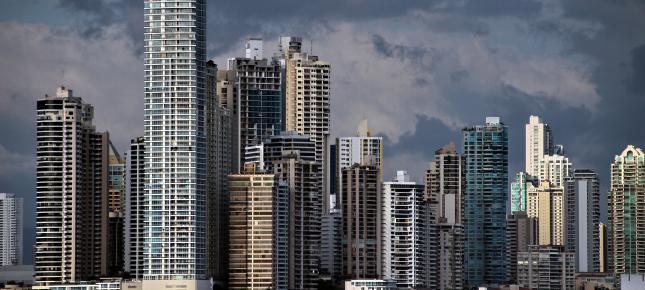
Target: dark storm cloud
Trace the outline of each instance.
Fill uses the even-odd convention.
[[[342,21],[355,22],[401,16],[412,11],[430,11],[440,13],[459,13],[481,17],[490,17],[504,15],[524,17],[532,16],[539,12],[541,6],[538,0],[519,0],[515,1],[495,0],[480,1],[422,0],[399,1],[381,0],[376,1],[354,0],[307,1],[291,0],[267,1],[248,0],[235,1],[207,1],[209,53],[215,55],[237,46],[246,37],[260,34],[268,38],[274,38],[280,35],[295,35],[308,36],[313,28],[326,28],[327,24]],[[106,26],[113,24],[125,24],[138,53],[142,53],[143,15],[143,0],[60,0],[60,6],[71,11],[81,13],[87,17],[77,23],[77,27],[86,37],[100,36]],[[455,24],[451,18],[444,22],[435,24],[436,28],[454,29],[463,25],[470,26],[474,23],[464,19]],[[481,33],[486,33],[486,28],[476,25],[470,29]]]
[[[103,37],[105,34],[105,29],[112,25],[125,25],[126,27],[124,31],[129,35],[136,54],[142,53],[143,43],[142,39],[143,31],[143,1],[133,0],[119,0],[115,1],[101,0],[59,0],[60,7],[81,15],[74,25],[74,29],[78,30],[85,37],[90,38]]]
[[[632,75],[630,80],[632,89],[634,93],[644,97],[645,93],[645,44],[644,44],[637,47],[632,50],[632,66],[631,64],[632,71]]]

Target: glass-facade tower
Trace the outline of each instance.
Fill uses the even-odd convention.
[[[205,278],[206,256],[206,160],[205,81],[205,24],[206,0],[146,0],[144,8],[145,48],[145,167],[144,229],[144,265],[143,278],[147,280],[192,280]]]
[[[505,239],[506,223],[505,217],[508,188],[508,128],[496,117],[488,117],[485,124],[463,129],[463,149],[465,161],[465,186],[463,202],[463,217],[465,241],[464,264],[464,282],[468,287],[499,284],[506,280],[506,264],[505,257],[506,243]]]

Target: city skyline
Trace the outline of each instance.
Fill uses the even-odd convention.
[[[413,180],[420,182],[426,165],[436,148],[451,141],[459,143],[460,128],[479,123],[485,116],[500,116],[509,129],[509,176],[523,168],[523,126],[530,114],[540,115],[551,126],[559,144],[564,144],[573,163],[580,168],[592,168],[600,174],[602,196],[606,196],[609,180],[609,163],[628,143],[643,148],[645,138],[636,127],[628,126],[645,122],[636,110],[643,101],[645,68],[645,40],[627,33],[633,39],[621,41],[615,59],[597,51],[587,51],[574,45],[582,43],[598,43],[620,25],[600,16],[596,21],[586,21],[584,16],[559,16],[554,12],[534,12],[544,8],[537,2],[525,1],[515,7],[501,7],[495,12],[486,11],[474,4],[449,8],[401,7],[390,12],[397,17],[412,14],[429,23],[442,24],[434,13],[445,12],[453,21],[462,20],[465,13],[474,13],[488,30],[480,31],[476,22],[472,28],[463,23],[448,23],[456,26],[454,32],[443,26],[432,31],[453,40],[437,44],[419,42],[407,34],[399,38],[390,30],[373,30],[361,27],[364,23],[349,21],[351,14],[343,14],[332,25],[333,29],[315,32],[315,28],[287,27],[281,34],[299,34],[314,42],[305,42],[305,51],[320,55],[335,65],[332,108],[332,137],[352,136],[360,117],[369,118],[376,135],[385,137],[383,181],[391,180],[397,169],[410,171]],[[11,58],[44,61],[41,73],[34,66],[16,67],[16,74],[26,76],[27,84],[5,75],[14,70],[3,69],[0,102],[4,129],[0,131],[0,185],[8,187],[0,189],[24,197],[26,213],[35,213],[35,155],[33,150],[34,118],[23,119],[22,114],[33,117],[35,99],[52,92],[57,85],[66,84],[96,108],[96,126],[111,133],[120,152],[125,152],[129,145],[128,140],[143,133],[141,114],[143,105],[142,78],[142,31],[120,30],[119,25],[130,21],[121,14],[143,15],[143,9],[129,4],[81,4],[71,1],[64,1],[51,12],[84,15],[66,24],[45,18],[37,21],[29,18],[38,12],[10,15],[3,14],[5,28],[1,35],[3,43],[38,44],[39,40],[25,35],[51,35],[50,44],[51,53],[44,58],[37,49],[27,49],[19,53],[5,46],[7,67],[11,66]],[[432,47],[442,56],[451,47],[472,51],[477,41],[484,44],[484,56],[500,62],[503,68],[525,77],[538,79],[550,71],[571,73],[571,84],[548,78],[536,89],[537,83],[521,79],[508,80],[509,73],[500,73],[498,84],[505,89],[481,88],[471,83],[484,79],[482,73],[474,69],[474,63],[460,63],[461,71],[446,71],[445,64],[431,56]],[[491,20],[485,13],[497,13],[511,17],[510,23],[526,24],[518,19],[523,15],[539,24],[538,16],[545,15],[555,17],[543,21],[561,25],[562,33],[584,39],[554,44],[544,39],[540,44],[553,44],[554,56],[534,52],[530,40],[500,28],[504,23]],[[264,37],[268,54],[277,47],[277,33],[243,22],[243,28],[223,38],[221,30],[236,30],[208,23],[208,30],[220,31],[209,37],[208,48],[207,58],[214,58],[221,68],[226,58],[243,56],[243,40],[247,37]],[[71,52],[90,52],[92,47],[89,42],[112,40],[104,54],[115,56],[114,62],[122,66],[118,69],[104,57],[97,58],[96,69],[67,54]],[[354,60],[371,61],[381,72],[359,74],[354,82],[362,85],[363,91],[341,81],[348,72],[362,72],[343,64]],[[456,91],[458,98],[443,106],[446,96],[437,99],[431,85],[423,86],[431,78],[413,78],[426,73],[439,79],[449,77],[450,81],[435,83],[437,87]],[[403,105],[403,112],[388,108],[379,110],[378,105],[388,107],[383,95],[368,85],[388,80],[388,97]],[[610,90],[604,80],[594,80],[615,69],[627,80],[624,89]],[[365,50],[370,58],[335,51],[329,40],[343,41]],[[515,62],[511,56],[523,52],[554,67],[531,67],[531,63]],[[585,61],[567,60],[568,50],[559,46],[573,45],[573,54],[600,62],[596,67],[585,67]],[[83,17],[96,17],[106,25],[93,31],[82,28]],[[520,52],[505,46],[495,46],[495,40],[520,37]],[[360,21],[388,23],[372,7]],[[540,36],[556,42],[560,37],[544,28],[537,28]],[[411,82],[417,84],[414,90],[401,92],[395,88]],[[395,71],[411,76],[407,78],[391,78],[387,71]],[[101,79],[104,74],[99,68],[124,76]],[[626,17],[625,22],[644,27],[642,20]],[[25,214],[25,225],[35,225],[33,214]],[[622,96],[629,106],[616,105],[612,100]],[[358,42],[347,35],[348,31],[358,31]],[[459,37],[461,32],[475,39],[472,43]],[[133,78],[116,87],[131,70]],[[572,84],[582,84],[583,92],[573,91]],[[422,58],[421,64],[414,65],[409,59],[416,57]],[[230,11],[241,13],[236,7],[219,4]],[[367,100],[373,100],[376,105],[357,106]],[[218,14],[208,10],[209,18],[218,20]],[[507,57],[496,55],[495,49],[512,55]],[[63,30],[63,37],[54,32],[57,27]],[[481,104],[489,100],[498,107]],[[15,171],[4,164],[17,164]],[[580,20],[573,24],[559,20]],[[502,97],[492,97],[493,92],[501,93]],[[53,63],[45,62],[48,58],[57,60]],[[384,9],[384,3],[373,6]],[[280,21],[265,19],[272,24]],[[326,21],[314,17],[317,23]],[[449,82],[462,83],[457,87]],[[471,102],[479,106],[465,106]],[[114,83],[111,87],[101,82]],[[473,113],[471,107],[481,110]]]

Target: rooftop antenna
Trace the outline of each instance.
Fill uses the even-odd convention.
[[[62,87],[66,86],[64,85],[65,77],[65,70],[64,67],[61,71],[61,75],[60,86]]]
[[[313,39],[310,39],[310,55],[313,55]]]

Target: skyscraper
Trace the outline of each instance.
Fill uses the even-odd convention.
[[[463,237],[462,210],[464,183],[464,157],[457,153],[455,143],[450,143],[435,151],[435,155],[425,175],[425,247],[424,258],[425,286],[434,289],[461,289],[463,285],[463,254],[464,248]]]
[[[288,276],[287,286],[291,289],[309,289],[317,287],[320,258],[321,229],[322,179],[320,168],[321,164],[316,161],[316,154],[315,143],[307,136],[301,133],[290,131],[266,138],[259,145],[247,146],[245,153],[246,166],[252,165],[260,170],[275,174],[277,180],[287,185],[288,191],[288,208],[286,236],[288,243],[288,252],[285,260],[281,262],[287,268]]]
[[[642,215],[645,211],[645,153],[639,148],[628,145],[621,154],[616,156],[611,166],[611,183],[608,195],[608,209],[609,249],[608,253],[609,263],[609,270],[617,274],[622,273],[645,273],[645,219]]]
[[[205,120],[206,88],[206,0],[144,0],[145,95],[144,132],[146,156],[145,187],[144,288],[163,287],[167,280],[184,280],[187,288],[199,287],[197,280],[206,279],[207,257],[207,164],[208,124]]]
[[[213,61],[209,60],[206,65],[206,100],[205,105],[206,111],[205,115],[207,139],[207,171],[206,188],[208,199],[208,212],[207,216],[208,224],[208,259],[207,274],[220,285],[224,284],[227,278],[227,269],[228,265],[227,250],[228,234],[227,230],[228,210],[227,185],[228,175],[238,171],[233,158],[237,158],[237,150],[234,146],[233,138],[234,134],[234,115],[226,102],[222,102],[217,86],[218,69]]]
[[[108,232],[108,189],[109,137],[108,133],[97,132],[92,124],[93,114],[93,107],[64,87],[59,87],[55,96],[46,96],[37,101],[37,182],[36,227],[37,233],[35,255],[35,282],[37,286],[47,286],[53,283],[71,282],[89,279],[106,274],[108,250],[106,241]]]
[[[315,144],[316,152],[316,161],[321,164],[320,175],[324,177],[322,203],[321,211],[329,212],[329,179],[327,175],[329,165],[328,154],[330,127],[330,95],[331,91],[330,80],[330,63],[321,60],[316,56],[304,53],[299,50],[300,45],[293,43],[299,38],[291,37],[288,42],[285,37],[281,39],[281,48],[285,49],[284,45],[289,45],[284,56],[285,69],[285,129],[289,131],[296,131],[309,136]],[[285,39],[285,44],[282,39]]]
[[[538,244],[543,245],[565,245],[565,204],[563,187],[555,186],[548,181],[542,181],[539,187],[532,190],[528,193],[527,211],[528,217],[537,219],[538,225]]]
[[[280,248],[278,235],[284,234],[277,228],[280,217],[287,214],[286,212],[278,212],[281,200],[287,200],[286,184],[281,184],[276,180],[275,175],[249,171],[242,174],[229,175],[229,209],[230,217],[229,240],[230,251],[228,289],[283,289],[287,280],[283,276],[281,280],[276,268],[286,261],[278,261]]]
[[[527,251],[518,253],[517,272],[518,285],[531,289],[562,289],[567,290],[574,289],[575,285],[575,257],[574,253],[565,251],[564,246],[538,245],[529,245]]]
[[[142,137],[138,137],[131,140],[127,161],[126,172],[126,192],[125,227],[125,234],[124,261],[125,267],[124,271],[129,273],[134,279],[141,279],[143,274],[144,264],[144,241],[145,235],[144,226],[145,216],[144,212],[145,200],[145,139]]]
[[[22,265],[23,261],[23,256],[22,252],[23,248],[23,199],[18,197],[12,193],[0,193],[0,266],[17,265]]]
[[[566,223],[565,236],[565,243],[567,251],[575,253],[576,261],[576,272],[600,272],[600,238],[599,234],[600,212],[600,197],[598,176],[594,171],[586,169],[576,169],[572,174],[565,182],[565,219]]]
[[[355,279],[378,278],[382,276],[382,195],[380,171],[376,165],[363,165],[355,164],[350,167],[342,169],[343,180],[340,186],[343,192],[340,205],[343,217],[343,277]]]
[[[372,136],[371,130],[368,126],[367,120],[363,120],[360,124],[354,137],[345,137],[337,138],[335,146],[336,150],[335,155],[336,159],[331,162],[335,162],[336,174],[337,174],[335,183],[338,188],[332,189],[339,200],[343,194],[341,185],[343,176],[342,170],[356,164],[373,164],[378,167],[382,178],[383,170],[383,137]],[[335,203],[339,203],[338,199]]]
[[[471,287],[486,284],[496,284],[504,282],[506,278],[506,242],[505,238],[506,230],[506,205],[508,190],[508,129],[497,117],[486,117],[486,124],[463,129],[463,143],[465,163],[465,187],[463,199],[463,217],[465,241],[464,261],[465,265],[465,285]]]
[[[464,171],[464,161],[463,156],[457,153],[455,143],[450,143],[435,151],[434,159],[430,163],[429,167],[425,175],[425,190],[426,198],[431,205],[432,223],[447,222],[453,224],[462,223],[462,197],[464,186],[463,169]]]
[[[540,171],[540,164],[544,156],[553,154],[554,149],[552,133],[550,126],[542,122],[542,120],[537,116],[530,115],[529,122],[525,127],[526,137],[525,147],[526,145],[525,165],[526,167],[525,172],[531,176],[538,176]]]
[[[423,286],[424,246],[426,240],[424,234],[425,225],[424,214],[424,185],[411,182],[407,171],[397,171],[396,180],[383,183],[382,206],[382,274],[385,279],[395,279],[399,288],[417,288]]]
[[[284,130],[282,75],[280,64],[276,61],[265,59],[262,54],[262,49],[255,50],[262,46],[262,39],[250,39],[246,42],[250,50],[246,58],[233,58],[228,60],[227,71],[218,72],[220,78],[219,83],[227,86],[220,89],[220,101],[225,101],[227,107],[232,108],[234,117],[238,117],[233,122],[234,145],[239,147],[239,160],[240,166],[245,155],[244,151],[247,146],[256,145],[263,140]]]
[[[507,216],[507,233],[506,237],[507,241],[507,249],[508,281],[511,283],[517,283],[517,265],[518,253],[528,251],[528,246],[536,244],[537,238],[537,227],[536,220],[527,216],[526,212],[522,211],[517,211]]]
[[[302,158],[297,150],[291,151],[285,150],[280,160],[271,161],[273,172],[279,180],[288,186],[288,227],[287,231],[288,237],[288,289],[317,289],[319,264],[320,260],[321,214],[321,200],[322,178],[320,174],[320,163]]]

